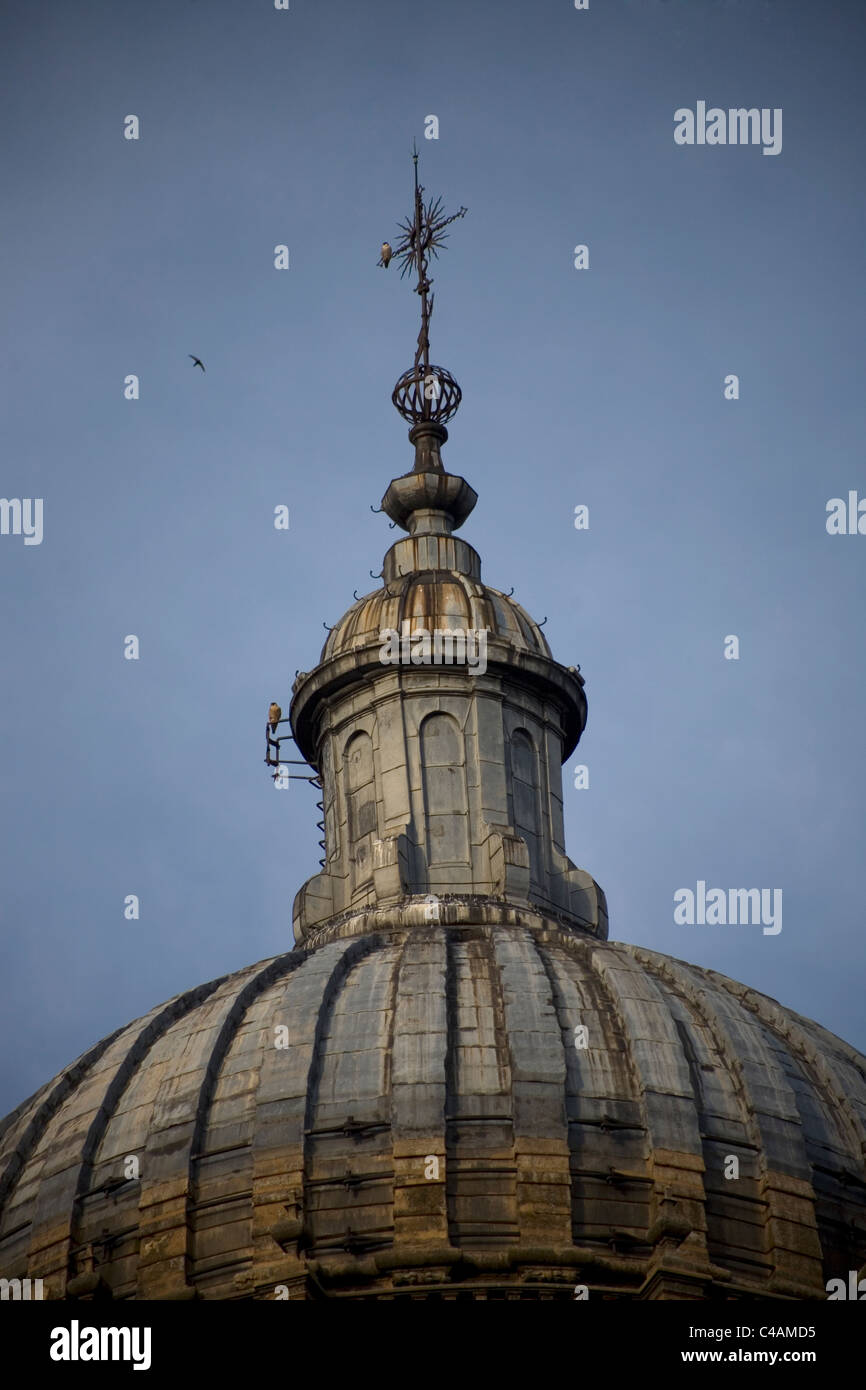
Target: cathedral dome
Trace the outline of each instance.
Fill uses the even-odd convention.
[[[328,636],[319,665],[295,678],[287,732],[278,705],[268,711],[266,761],[277,784],[304,777],[318,789],[322,856],[292,904],[295,949],[179,995],[96,1045],[0,1123],[0,1278],[42,1279],[47,1298],[183,1299],[480,1298],[719,1299],[823,1299],[828,1279],[845,1279],[866,1262],[866,1058],[823,1028],[725,976],[640,948],[610,941],[605,893],[565,852],[562,766],[583,735],[588,710],[580,668],[556,662],[537,623],[508,595],[482,584],[479,554],[456,534],[478,500],[466,480],[445,470],[439,453],[461,393],[451,374],[429,364],[429,259],[451,218],[422,200],[416,165],[415,213],[393,255],[417,272],[422,321],[414,367],[400,379],[392,399],[411,426],[416,464],[387,487],[381,510],[406,533],[386,553],[379,590],[358,600]],[[483,668],[464,649],[414,650],[417,634],[458,629],[488,637]],[[383,662],[381,644],[387,630],[401,641]]]
[[[171,1000],[98,1044],[7,1118],[0,1139],[0,1268],[4,1277],[42,1277],[47,1297],[184,1298],[463,1297],[573,1298],[576,1284],[603,1298],[823,1298],[826,1280],[859,1268],[866,1257],[863,1146],[866,1135],[866,1059],[822,1028],[724,976],[633,946],[594,940],[527,911],[505,910],[496,925],[466,925],[463,905],[441,902],[432,922],[423,902],[368,918],[314,946],[258,963]]]

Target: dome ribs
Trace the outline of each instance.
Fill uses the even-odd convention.
[[[572,1239],[570,1161],[568,1129],[565,1100],[566,1066],[562,1029],[553,1000],[546,964],[530,931],[523,929],[503,934],[492,932],[492,942],[502,995],[505,1035],[509,1054],[516,1175],[517,1214],[520,1243],[531,1246],[567,1246]]]
[[[394,628],[399,631],[404,619],[430,630],[446,627],[471,627],[489,630],[489,639],[552,662],[552,652],[541,628],[511,596],[482,583],[479,575],[448,568],[430,569],[420,566],[390,576],[386,585],[355,601],[328,633],[321,652],[320,664],[366,648],[380,648],[382,629]]]
[[[313,943],[178,997],[96,1047],[14,1113],[5,1130],[3,1276],[44,1278],[51,1297],[273,1299],[282,1285],[290,1298],[572,1298],[575,1282],[606,1299],[822,1298],[825,1280],[859,1268],[866,1256],[866,1178],[861,1157],[866,1109],[866,1060],[825,1030],[723,976],[635,947],[601,941],[531,909],[444,895],[433,918],[414,901],[334,918]],[[123,1177],[123,1160],[140,1157],[140,1182]],[[731,1156],[740,1162],[737,1180],[724,1176]]]
[[[739,1281],[764,1283],[773,1271],[766,1245],[767,1204],[760,1177],[761,1132],[736,1047],[701,981],[684,978],[679,972],[666,968],[671,963],[653,953],[635,949],[634,957],[663,988],[685,1051],[700,1075],[698,1115],[705,1169],[704,1180],[708,1248],[711,1258]],[[725,1179],[725,1169],[733,1155],[740,1167],[737,1181]]]
[[[102,1040],[68,1067],[53,1084],[44,1087],[9,1116],[4,1127],[4,1148],[9,1154],[0,1174],[0,1209],[5,1206],[23,1166],[34,1151],[51,1119],[61,1105],[72,1093],[94,1064],[127,1028],[121,1028]],[[8,1141],[13,1134],[13,1123],[17,1119],[20,1132],[10,1145]]]
[[[219,978],[170,1002],[138,1037],[114,1077],[88,1134],[74,1203],[72,1241],[69,1264],[69,1296],[93,1296],[100,1286],[94,1284],[98,1264],[105,1267],[101,1285],[110,1284],[116,1297],[131,1292],[139,1296],[153,1266],[171,1243],[173,1269],[185,1270],[184,1261],[176,1255],[177,1237],[166,1234],[176,1221],[175,1208],[185,1209],[188,1163],[195,1108],[180,1084],[188,1074],[184,1068],[185,1049],[222,998],[227,1007],[241,981],[256,967],[249,967],[247,971]],[[118,1184],[125,1161],[134,1155],[139,1160],[140,1178],[125,1188]],[[112,1240],[102,1249],[102,1234],[109,1214]],[[101,1186],[93,1187],[96,1173],[108,1176]]]
[[[640,1091],[611,993],[594,968],[590,943],[574,938],[566,947],[546,939],[537,948],[546,968],[559,1026],[566,1074],[564,1092],[568,1126],[570,1193],[570,1235],[576,1247],[595,1252],[594,1288],[600,1281],[607,1295],[634,1296],[642,1281],[651,1219],[652,1180],[646,1162],[648,1139]],[[578,1046],[575,1028],[586,1027],[586,1047]]]
[[[783,1010],[803,1038],[804,1045],[815,1058],[815,1065],[822,1075],[825,1068],[832,1083],[834,1094],[841,1096],[846,1109],[850,1109],[858,1138],[859,1152],[866,1158],[866,1058],[845,1042],[817,1023],[794,1012]]]
[[[325,1012],[329,1010],[348,973],[379,944],[378,937],[333,941],[309,953],[301,968],[288,978],[270,1016],[271,1030],[284,1026],[288,1029],[288,1046],[276,1048],[272,1040],[261,1056],[252,1144],[252,1250],[254,1275],[247,1282],[246,1295],[273,1299],[276,1284],[284,1285],[292,1296],[305,1297],[307,1271],[304,1256],[309,1240],[309,1216],[305,1187],[307,1134],[310,1124],[310,1097],[318,1081]]]
[[[320,1010],[307,1091],[304,1142],[304,1244],[316,1262],[331,1257],[362,1256],[393,1243],[393,1140],[391,1131],[390,1056],[393,1040],[393,999],[402,945],[401,939],[366,938],[354,944],[368,948],[360,953],[349,947],[334,972]]]
[[[299,949],[283,954],[257,966],[252,976],[246,979],[223,1018],[211,1044],[192,1110],[194,1118],[189,1148],[185,1194],[185,1245],[183,1266],[187,1296],[200,1295],[212,1285],[222,1297],[241,1296],[249,1282],[250,1248],[253,1242],[253,1146],[256,1130],[256,1103],[264,1058],[276,1048],[268,992],[286,989],[288,983],[308,960],[308,952]],[[147,1276],[150,1289],[160,1291],[139,1296],[178,1297],[171,1289],[176,1283],[178,1267],[158,1260]]]
[[[70,1111],[58,1117],[57,1134],[46,1131],[47,1152],[34,1203],[33,1234],[29,1264],[34,1275],[47,1279],[52,1292],[60,1296],[87,1295],[97,1289],[110,1294],[109,1284],[104,1277],[115,1253],[115,1241],[101,1242],[102,1220],[93,1230],[97,1207],[110,1209],[117,1238],[127,1242],[133,1255],[137,1253],[137,1220],[129,1216],[135,1208],[139,1189],[138,1180],[125,1181],[122,1158],[138,1156],[132,1145],[123,1151],[102,1186],[90,1193],[100,1146],[128,1087],[154,1046],[179,1019],[198,1007],[224,982],[220,978],[178,996],[113,1036],[112,1045],[123,1051],[117,1062],[112,1061],[110,1046],[102,1056],[103,1070],[91,1065],[78,1088]],[[88,1102],[89,1125],[84,1133],[75,1109],[83,1101],[86,1086],[94,1091]],[[84,1208],[89,1196],[95,1199]]]
[[[850,1269],[859,1269],[866,1261],[866,1131],[863,1114],[850,1099],[855,1096],[862,1105],[866,1096],[866,1076],[853,1049],[823,1029],[782,1008],[776,1001],[714,972],[707,972],[775,1037],[786,1060],[796,1103],[801,1116],[806,1154],[811,1169],[809,1183],[823,1257],[822,1289],[829,1278],[846,1277]],[[844,1067],[844,1078],[837,1073],[836,1065]]]
[[[418,928],[408,933],[400,963],[394,1015],[391,1072],[391,1107],[394,1153],[394,1223],[395,1261],[400,1255],[400,1247],[447,1247],[449,1234],[446,1192],[446,1135],[448,1020],[446,1002],[447,949],[445,935],[439,927]]]
[[[468,1252],[483,1245],[505,1249],[519,1238],[510,1066],[501,983],[488,933],[470,929],[447,932],[446,992],[448,1035],[445,1118],[446,1180],[449,1244]]]
[[[773,999],[715,972],[707,971],[713,980],[738,1000],[745,1009],[752,1013],[803,1063],[818,1090],[826,1090],[846,1131],[848,1154],[855,1164],[862,1163],[866,1150],[866,1075],[857,1063],[858,1055],[841,1040],[812,1023],[783,1008]],[[843,1078],[837,1074],[833,1063],[838,1061],[846,1065],[846,1073]],[[850,1098],[856,1094],[862,1107],[859,1111]],[[819,1033],[822,1046],[811,1035],[812,1027]]]
[[[53,1084],[42,1088],[30,1101],[25,1102],[8,1118],[20,1121],[16,1138],[11,1125],[4,1127],[4,1138],[15,1141],[0,1175],[0,1271],[6,1277],[18,1272],[20,1277],[28,1277],[28,1250],[34,1207],[30,1204],[30,1215],[18,1225],[13,1202],[16,1185],[23,1170],[34,1154],[50,1122],[95,1064],[126,1029],[117,1030],[97,1044],[68,1067]]]
[[[632,951],[638,961],[684,1000],[704,1020],[714,1039],[723,1071],[735,1079],[746,1130],[755,1150],[753,1159],[725,1134],[707,1148],[709,1172],[705,1175],[713,1218],[712,1247],[715,1259],[727,1267],[738,1284],[754,1294],[756,1282],[765,1296],[824,1297],[824,1289],[815,1196],[803,1122],[796,1094],[774,1038],[724,985],[724,977],[636,947]],[[744,1209],[751,1198],[758,1200],[752,1211],[761,1218],[761,1231],[748,1240]],[[724,1168],[731,1154],[741,1161],[741,1173],[737,1179],[725,1179]],[[758,1239],[763,1256],[749,1276],[749,1265]]]
[[[705,1298],[718,1270],[711,1262],[707,1247],[703,1156],[698,1112],[688,1061],[664,991],[636,961],[628,948],[615,944],[587,952],[592,966],[607,994],[629,1056],[646,1125],[648,1177],[652,1183],[647,1243],[654,1248],[645,1264],[643,1284],[636,1296],[642,1299],[677,1298]]]

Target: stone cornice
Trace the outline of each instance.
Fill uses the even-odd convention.
[[[377,641],[324,661],[311,672],[300,673],[294,684],[290,713],[293,736],[302,754],[313,766],[317,765],[317,722],[322,703],[355,684],[368,684],[397,673],[404,684],[437,673],[444,687],[447,676],[463,691],[466,683],[484,679],[459,666],[439,665],[400,666],[383,664],[379,659],[380,645]],[[563,763],[574,750],[586,724],[587,704],[580,675],[552,660],[520,649],[495,637],[489,637],[487,645],[487,674],[514,681],[519,680],[558,705],[562,713],[563,746],[562,757]]]

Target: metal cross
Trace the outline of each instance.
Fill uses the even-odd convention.
[[[426,205],[423,200],[424,188],[418,182],[418,152],[413,141],[414,187],[414,215],[400,224],[402,236],[393,253],[401,264],[401,279],[411,269],[416,270],[418,279],[415,291],[421,298],[421,327],[418,337],[414,364],[416,372],[421,364],[427,372],[429,368],[429,325],[433,310],[434,296],[429,293],[432,281],[428,276],[429,257],[437,257],[448,236],[444,229],[455,220],[464,216],[468,209],[462,206],[455,214],[443,216],[442,198],[431,199]]]

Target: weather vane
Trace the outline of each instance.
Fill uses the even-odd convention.
[[[399,413],[409,422],[432,421],[442,423],[453,416],[459,405],[462,393],[456,381],[445,369],[431,364],[429,358],[429,328],[434,302],[428,270],[430,257],[437,258],[449,234],[444,229],[469,210],[461,205],[457,213],[445,216],[441,198],[431,199],[425,204],[423,197],[424,189],[418,180],[418,152],[413,141],[414,187],[413,215],[398,226],[402,235],[395,248],[384,242],[379,264],[386,268],[393,257],[401,264],[401,279],[411,270],[418,276],[415,290],[421,302],[421,322],[413,368],[403,374],[394,389],[392,400]]]

